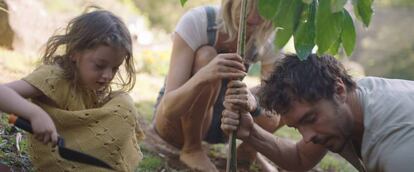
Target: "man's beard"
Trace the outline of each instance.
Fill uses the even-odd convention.
[[[337,153],[342,152],[344,148],[345,148],[347,144],[351,144],[352,142],[352,131],[351,133],[353,126],[352,127],[353,122],[349,123],[351,121],[347,120],[346,121],[346,117],[345,110],[340,111],[339,105],[336,101],[335,99],[333,102],[333,103],[335,107],[335,112],[338,118],[339,118],[344,121],[343,125],[336,125],[342,127],[337,130],[341,133],[340,134],[338,137],[338,139],[342,139],[341,138],[344,140],[337,140],[340,141],[339,146],[330,148],[330,151]]]
[[[329,148],[330,151],[335,153],[339,153],[343,151],[347,144],[351,144],[352,142],[351,136],[349,134],[347,137],[346,135],[343,139],[345,140],[341,141],[341,142],[339,146],[335,147],[333,147]]]

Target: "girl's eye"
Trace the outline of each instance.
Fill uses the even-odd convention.
[[[105,66],[97,64],[95,64],[95,67],[100,70],[104,69],[105,67]]]

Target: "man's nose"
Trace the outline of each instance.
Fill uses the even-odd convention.
[[[305,142],[305,143],[309,143],[312,142],[313,138],[314,139],[316,135],[316,133],[312,130],[308,128],[303,127],[299,128],[298,129],[302,136]]]

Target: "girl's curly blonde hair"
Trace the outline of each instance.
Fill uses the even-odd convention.
[[[97,48],[98,46],[103,45],[113,47],[121,51],[125,51],[126,53],[125,61],[123,65],[123,70],[118,71],[112,84],[116,84],[122,91],[129,91],[134,87],[135,81],[135,70],[133,58],[132,43],[131,36],[126,26],[122,20],[109,11],[103,10],[98,10],[85,13],[71,20],[67,26],[64,34],[56,34],[48,40],[45,51],[42,57],[42,64],[58,64],[63,68],[65,76],[68,80],[72,80],[74,84],[78,84],[79,79],[75,63],[72,62],[70,57],[76,53],[84,50]],[[112,90],[110,86],[106,89],[109,94]],[[122,76],[120,71],[125,71],[126,77]],[[62,52],[58,54],[61,50]]]

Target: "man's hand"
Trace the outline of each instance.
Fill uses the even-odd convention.
[[[237,80],[233,80],[228,83],[227,88],[225,95],[224,105],[226,108],[233,109],[238,109],[242,111],[252,112],[252,111],[256,110],[257,106],[258,106],[257,101],[244,82]]]
[[[224,101],[223,104],[225,108],[222,114],[222,122],[221,127],[223,131],[227,134],[236,130],[237,130],[237,137],[242,140],[249,137],[254,122],[252,117],[249,112],[255,109],[257,105],[254,97],[247,88],[246,84],[241,81],[237,80],[233,80],[228,83]]]
[[[252,116],[247,112],[243,111],[241,111],[235,112],[228,109],[225,109],[222,114],[221,125],[221,129],[227,134],[236,130],[237,130],[237,138],[243,140],[248,138],[253,127],[254,123]]]

